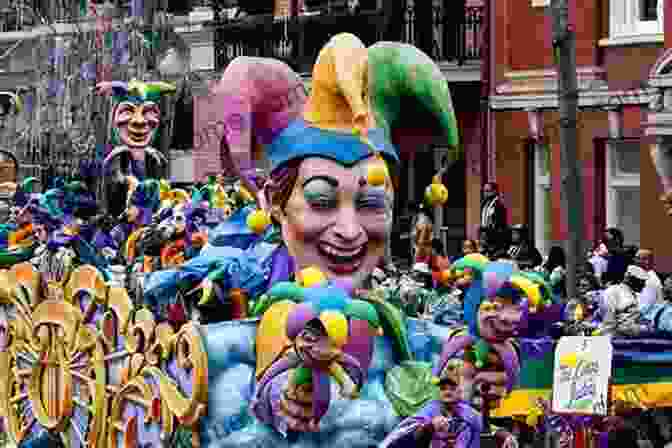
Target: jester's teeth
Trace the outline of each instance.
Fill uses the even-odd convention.
[[[339,257],[354,257],[358,255],[362,250],[365,246],[360,246],[356,248],[350,249],[344,249],[336,248],[330,245],[324,244],[320,244],[319,247],[322,251],[329,255]]]

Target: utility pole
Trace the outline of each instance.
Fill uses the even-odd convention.
[[[558,75],[560,127],[561,162],[562,170],[563,204],[565,210],[569,234],[569,240],[566,245],[567,249],[567,293],[569,298],[577,298],[577,275],[581,261],[584,257],[583,248],[583,232],[584,222],[583,195],[580,172],[581,167],[577,155],[577,133],[578,93],[576,69],[576,47],[574,31],[569,24],[568,9],[568,0],[551,0],[551,9],[553,20],[553,46]]]

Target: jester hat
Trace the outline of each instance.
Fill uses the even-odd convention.
[[[391,140],[391,132],[404,118],[401,99],[412,98],[436,118],[446,139],[447,146],[458,148],[458,129],[447,82],[434,61],[414,46],[393,42],[380,42],[368,48],[355,35],[343,33],[335,36],[323,47],[314,66],[310,93],[307,99],[301,77],[280,60],[239,56],[229,64],[212,93],[223,97],[226,151],[222,151],[226,167],[245,180],[243,173],[265,157],[269,160],[271,172],[293,160],[314,156],[325,157],[349,167],[373,154],[371,145],[389,162],[398,163],[399,159]],[[253,183],[247,178],[246,187]]]
[[[19,207],[23,207],[27,206],[31,199],[40,196],[35,193],[34,194],[35,184],[39,183],[38,179],[34,177],[28,177],[21,182],[16,185],[15,191],[13,199],[15,206]]]
[[[463,272],[469,269],[473,276],[472,281],[464,296],[464,320],[468,323],[470,332],[475,335],[477,334],[477,313],[483,298],[483,289],[482,280],[483,274],[489,262],[487,258],[480,254],[469,254],[459,259],[453,263],[452,268],[455,272]]]

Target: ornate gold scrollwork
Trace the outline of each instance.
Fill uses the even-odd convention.
[[[13,270],[0,272],[0,324],[7,332],[0,331],[0,371],[10,373],[0,376],[0,417],[5,418],[10,436],[16,444],[25,439],[35,424],[58,435],[71,446],[99,448],[134,447],[150,432],[161,435],[160,444],[170,439],[179,426],[194,429],[197,421],[205,412],[207,401],[207,357],[197,327],[186,325],[176,333],[168,323],[157,323],[149,310],[135,310],[125,289],[106,285],[100,272],[91,266],[81,266],[71,273],[69,283],[57,294],[45,300],[40,293],[39,275],[31,265],[17,265]],[[194,430],[191,444],[199,447],[198,434]],[[170,376],[179,370],[177,377]],[[140,421],[137,415],[145,415]]]

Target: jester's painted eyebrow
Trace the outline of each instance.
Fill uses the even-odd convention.
[[[305,187],[304,188],[310,183],[316,180],[321,180],[327,182],[331,187],[336,188],[340,185],[339,184],[338,180],[332,177],[323,175],[317,175],[309,178],[303,182],[302,187]]]

